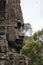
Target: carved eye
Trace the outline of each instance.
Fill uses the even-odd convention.
[[[15,22],[14,25],[15,28],[20,28],[21,27],[21,23],[19,22]]]
[[[19,21],[17,24],[18,29],[19,28],[21,27],[21,23]]]

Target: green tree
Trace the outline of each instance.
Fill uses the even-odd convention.
[[[27,23],[27,24],[24,25],[24,29],[25,33],[27,32],[30,32],[30,33],[30,37],[26,36],[25,36],[24,40],[24,44],[22,50],[22,54],[26,55],[29,59],[29,65],[43,65],[43,29],[36,32],[35,32],[33,36],[31,36],[32,30],[31,26],[31,25]],[[29,31],[27,30],[31,30]]]
[[[36,41],[37,39],[43,42],[43,29],[41,30],[40,30],[34,33],[33,37]]]
[[[32,34],[32,29],[31,24],[27,23],[24,24],[24,28],[25,36],[27,32],[29,36],[30,35]]]
[[[28,40],[25,45],[24,45],[22,50],[22,54],[26,55],[29,59],[29,65],[43,65],[42,59],[43,60],[42,56],[43,54],[41,54],[41,47],[39,41],[32,39],[31,40],[31,41]]]
[[[34,33],[33,37],[34,39],[39,41],[41,45],[42,55],[43,53],[43,29],[40,30]]]
[[[26,31],[31,28],[31,24],[27,23],[24,23],[24,30]]]

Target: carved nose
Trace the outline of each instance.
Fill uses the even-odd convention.
[[[21,33],[18,33],[17,39],[23,39],[24,37],[24,33],[20,32]]]

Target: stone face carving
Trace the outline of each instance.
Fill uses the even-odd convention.
[[[19,52],[20,49],[22,48],[23,36],[24,38],[23,33],[23,19],[20,5],[20,0],[0,0],[0,15],[1,13],[0,18],[0,25],[1,23],[0,27],[1,31],[0,29],[0,34],[4,33],[5,34],[2,34],[6,36],[6,40],[8,44],[8,46],[12,47],[13,48],[14,48]],[[3,28],[4,28],[4,29],[3,30]],[[1,36],[2,36],[2,35],[1,34]],[[19,50],[18,50],[18,49],[19,49]]]
[[[8,38],[7,36],[8,40],[7,38],[9,46],[14,47],[17,49],[18,52],[18,48],[19,50],[22,46],[23,36],[23,21],[21,9],[20,4],[20,0],[14,0],[16,1],[12,0],[8,0],[8,3],[6,5],[7,13],[6,11],[7,19],[7,23],[6,21],[7,25],[8,25],[10,26],[6,28],[8,28],[7,33],[8,31],[8,36],[7,34]]]
[[[0,0],[0,65],[26,65],[26,59],[23,55],[19,55],[21,54],[19,53],[21,48],[22,48],[23,38],[24,38],[23,29],[24,24],[23,23],[23,19],[21,10],[20,1],[21,0]]]

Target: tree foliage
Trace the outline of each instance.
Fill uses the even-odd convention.
[[[25,36],[27,32],[29,35],[32,33],[32,29],[31,24],[27,23],[25,23],[24,26],[24,30]]]
[[[41,47],[39,42],[33,39],[31,41],[27,41],[25,45],[23,47],[22,53],[28,57],[29,59],[29,65],[42,65],[43,63],[41,63],[42,61],[41,57],[42,59]]]
[[[34,33],[33,38],[36,40],[40,38],[42,39],[43,35],[43,29],[41,30],[40,30]]]
[[[31,24],[27,23],[25,23],[24,26],[24,30],[26,31],[31,28]]]
[[[41,41],[39,41],[41,40],[36,38],[39,36],[39,38],[43,39],[43,28],[42,30],[35,33],[34,34],[33,36],[29,37],[27,36],[25,40],[26,41],[22,49],[22,54],[26,55],[28,57],[29,61],[29,65],[43,65],[43,42]],[[27,40],[27,38],[28,38],[28,39]]]

